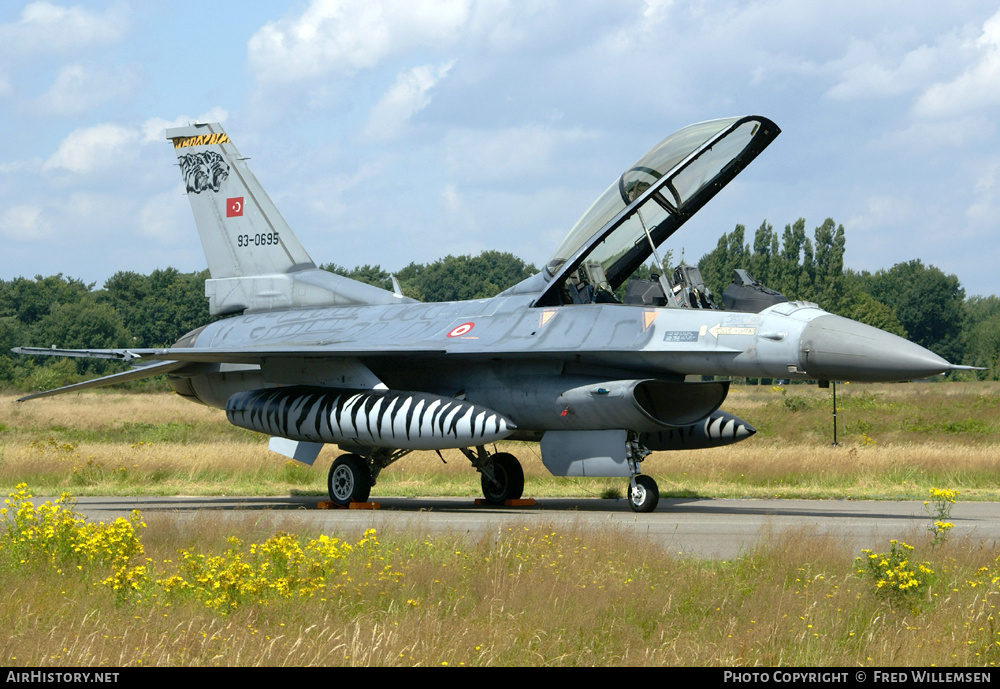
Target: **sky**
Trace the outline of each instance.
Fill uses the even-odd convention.
[[[739,223],[751,234],[765,220],[779,230],[803,217],[809,234],[828,217],[846,228],[846,267],[874,271],[915,258],[958,276],[968,296],[999,294],[997,227],[1000,221],[1000,12],[993,0],[838,2],[763,1],[577,0],[312,0],[252,2],[123,1],[53,2],[0,4],[0,279],[61,273],[100,286],[117,271],[200,270],[206,266],[166,128],[196,122],[220,122],[317,264],[380,265],[389,271],[454,255],[506,250],[540,267],[591,202],[643,153],[673,131],[695,122],[736,115],[760,114],[774,120],[783,132],[747,169],[666,243],[674,257],[694,263]]]

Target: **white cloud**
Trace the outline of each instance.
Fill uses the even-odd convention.
[[[64,139],[57,150],[45,163],[44,169],[63,169],[79,174],[87,174],[100,171],[120,169],[123,159],[135,159],[141,138],[137,131],[112,124],[104,124],[75,130]]]
[[[30,242],[48,238],[52,235],[50,223],[42,217],[42,209],[36,206],[28,205],[18,205],[6,209],[0,216],[0,232],[5,238],[17,241],[25,241]]]
[[[965,70],[952,80],[935,83],[924,92],[917,102],[914,109],[917,116],[928,118],[950,118],[993,109],[1000,105],[1000,89],[996,88],[1000,80],[1000,11],[984,22],[981,33],[977,39],[966,44],[973,57]]]
[[[969,231],[963,236],[970,237],[979,234],[986,236],[990,236],[994,233],[1000,204],[1000,159],[995,157],[984,162],[981,168],[973,186],[973,200],[966,209],[965,216],[969,226]]]
[[[850,100],[887,97],[917,91],[926,84],[930,76],[941,73],[943,63],[950,61],[948,56],[958,50],[951,36],[946,36],[943,44],[932,46],[922,45],[910,50],[894,65],[895,57],[881,55],[879,46],[869,41],[852,41],[844,57],[831,63],[830,67],[839,73],[840,80],[826,92],[829,97],[839,100]]]
[[[430,91],[445,77],[453,65],[454,61],[436,67],[429,65],[419,66],[400,73],[395,82],[374,107],[369,116],[363,135],[375,139],[391,139],[397,134],[411,117],[431,103]]]
[[[331,228],[329,232],[336,233],[342,231],[344,222],[351,223],[351,201],[382,187],[389,165],[384,159],[367,159],[361,163],[353,173],[340,172],[331,174],[328,169],[286,192],[271,190],[272,199],[280,209],[295,212],[297,207],[307,210],[310,223]]]
[[[320,77],[330,73],[353,74],[359,70],[373,67],[387,57],[415,48],[439,48],[456,40],[470,15],[470,0],[314,0],[301,15],[266,24],[253,35],[248,43],[248,60],[258,79],[265,82],[292,82]]]
[[[151,118],[142,124],[143,143],[158,143],[165,140],[165,129],[180,127],[198,123],[223,123],[228,117],[228,111],[222,107],[216,106],[197,117],[193,118],[186,115],[182,115],[170,120],[162,118]]]
[[[93,69],[77,64],[63,66],[53,84],[38,100],[36,106],[42,113],[60,116],[72,116],[81,114],[109,100],[125,98],[137,89],[141,81],[139,70],[134,67],[119,67],[113,70]]]
[[[128,11],[126,6],[117,3],[108,7],[102,15],[78,6],[62,7],[44,1],[31,3],[25,6],[17,23],[0,24],[0,45],[4,45],[4,52],[8,55],[67,53],[85,46],[105,44],[116,40],[122,36],[128,26]]]
[[[674,4],[673,0],[645,0],[642,14],[643,22],[647,25],[656,25],[666,20]]]
[[[877,228],[886,224],[905,224],[919,215],[918,207],[911,198],[882,195],[878,196],[872,195],[866,200],[861,214],[849,219],[848,223],[852,230],[862,231]]]
[[[462,207],[462,199],[455,185],[451,183],[444,185],[440,193],[440,198],[443,208],[449,213],[457,213]]]
[[[461,130],[450,133],[446,142],[447,157],[452,173],[463,179],[473,180],[477,183],[546,178],[547,184],[551,182],[553,172],[563,167],[562,174],[574,167],[563,157],[581,142],[596,139],[595,133],[576,128],[570,129],[559,129],[544,125],[527,125],[525,126],[491,131]],[[556,183],[572,180],[558,177]],[[615,174],[609,170],[609,176]]]
[[[893,151],[896,156],[898,151],[923,152],[933,149],[956,150],[982,141],[995,133],[997,124],[993,119],[985,114],[960,116],[948,121],[930,121],[923,119],[917,119],[904,130],[889,132],[871,143],[874,151]]]
[[[140,235],[151,240],[160,246],[187,245],[192,239],[189,220],[190,211],[183,195],[184,189],[182,184],[178,184],[175,188],[168,192],[152,195],[143,204],[139,212],[138,230]]]

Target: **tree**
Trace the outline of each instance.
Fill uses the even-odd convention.
[[[449,256],[430,264],[410,277],[405,270],[400,272],[400,279],[415,287],[425,301],[438,302],[485,298],[491,297],[536,273],[536,269],[509,253],[494,251],[484,251],[478,256]]]
[[[963,303],[963,329],[965,336],[964,364],[988,369],[979,376],[992,380],[1000,380],[1000,299],[996,296],[973,296]]]
[[[87,296],[94,285],[88,285],[77,279],[64,277],[61,273],[50,277],[36,276],[33,281],[19,276],[8,282],[0,280],[0,316],[14,316],[24,324],[33,324],[49,313],[54,305],[79,302]]]
[[[111,306],[89,298],[79,302],[60,304],[53,307],[48,314],[29,329],[29,345],[37,347],[77,348],[92,349],[116,348],[129,346],[129,338],[119,316]],[[76,368],[79,373],[89,372],[104,373],[109,369],[106,360],[76,359]],[[54,365],[53,361],[46,365]]]
[[[847,291],[843,275],[843,258],[846,242],[844,228],[828,218],[815,231],[815,244],[806,237],[805,220],[801,218],[794,223],[786,225],[780,242],[771,225],[764,221],[755,233],[752,253],[749,245],[744,243],[745,227],[738,224],[732,233],[722,235],[715,250],[704,256],[698,264],[710,290],[718,295],[729,285],[735,268],[744,268],[761,283],[784,294],[788,299],[814,301],[832,312],[840,312],[846,303]]]
[[[429,264],[411,263],[395,274],[404,294],[421,301],[434,302],[453,301],[491,297],[538,272],[536,268],[510,253],[494,251],[484,251],[478,256],[449,256]],[[321,267],[326,270],[387,289],[392,289],[389,274],[378,265],[374,266],[364,265],[350,270],[332,263]]]
[[[891,308],[876,299],[863,290],[855,289],[842,301],[842,309],[839,314],[851,319],[880,329],[904,338],[908,337],[907,332],[896,317]]]
[[[812,278],[814,300],[832,312],[838,312],[846,305],[847,299],[844,286],[844,268],[843,259],[846,242],[843,225],[836,226],[832,218],[827,218],[822,225],[815,230],[815,267]]]
[[[148,277],[131,272],[118,272],[105,282],[103,295],[98,296],[100,300],[109,304],[119,313],[123,324],[131,337],[131,346],[144,347],[169,347],[187,332],[216,320],[210,316],[204,286],[209,272],[181,273],[173,268],[154,270]]]
[[[332,263],[319,266],[324,270],[361,282],[379,287],[388,290],[392,290],[391,274],[384,270],[377,264],[373,266],[367,264],[351,269]]]
[[[749,265],[751,253],[748,245],[744,245],[745,225],[737,224],[732,233],[722,235],[718,241],[716,249],[702,257],[698,262],[698,266],[707,287],[716,298],[716,302],[721,304],[721,295],[724,289],[731,283],[734,269],[745,268]]]
[[[779,245],[778,236],[774,231],[772,225],[765,220],[757,230],[754,237],[753,252],[749,262],[749,273],[765,285],[776,284],[774,279],[779,257]]]
[[[963,346],[962,332],[964,292],[956,275],[947,275],[934,266],[926,266],[918,259],[898,264],[887,270],[881,270],[872,275],[863,272],[860,277],[865,290],[873,297],[890,307],[912,341],[953,362],[962,360]]]

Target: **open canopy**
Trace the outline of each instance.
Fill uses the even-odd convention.
[[[567,279],[588,281],[602,289],[613,291],[625,282],[654,252],[656,247],[668,238],[757,156],[781,132],[773,122],[759,115],[715,120],[691,125],[675,132],[645,154],[603,193],[569,232],[545,267],[550,284],[535,305],[556,305],[565,301],[561,293]]]

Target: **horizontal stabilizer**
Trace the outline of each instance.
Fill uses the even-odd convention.
[[[135,367],[129,370],[90,380],[54,389],[32,394],[18,399],[18,402],[70,392],[80,391],[86,389],[100,387],[152,377],[174,371],[188,365],[187,362],[173,361],[163,361],[157,363]]]
[[[11,350],[15,354],[39,356],[51,356],[85,358],[108,359],[123,361],[130,361],[141,358],[129,350],[117,350],[101,349],[95,350],[22,347],[16,347]]]

